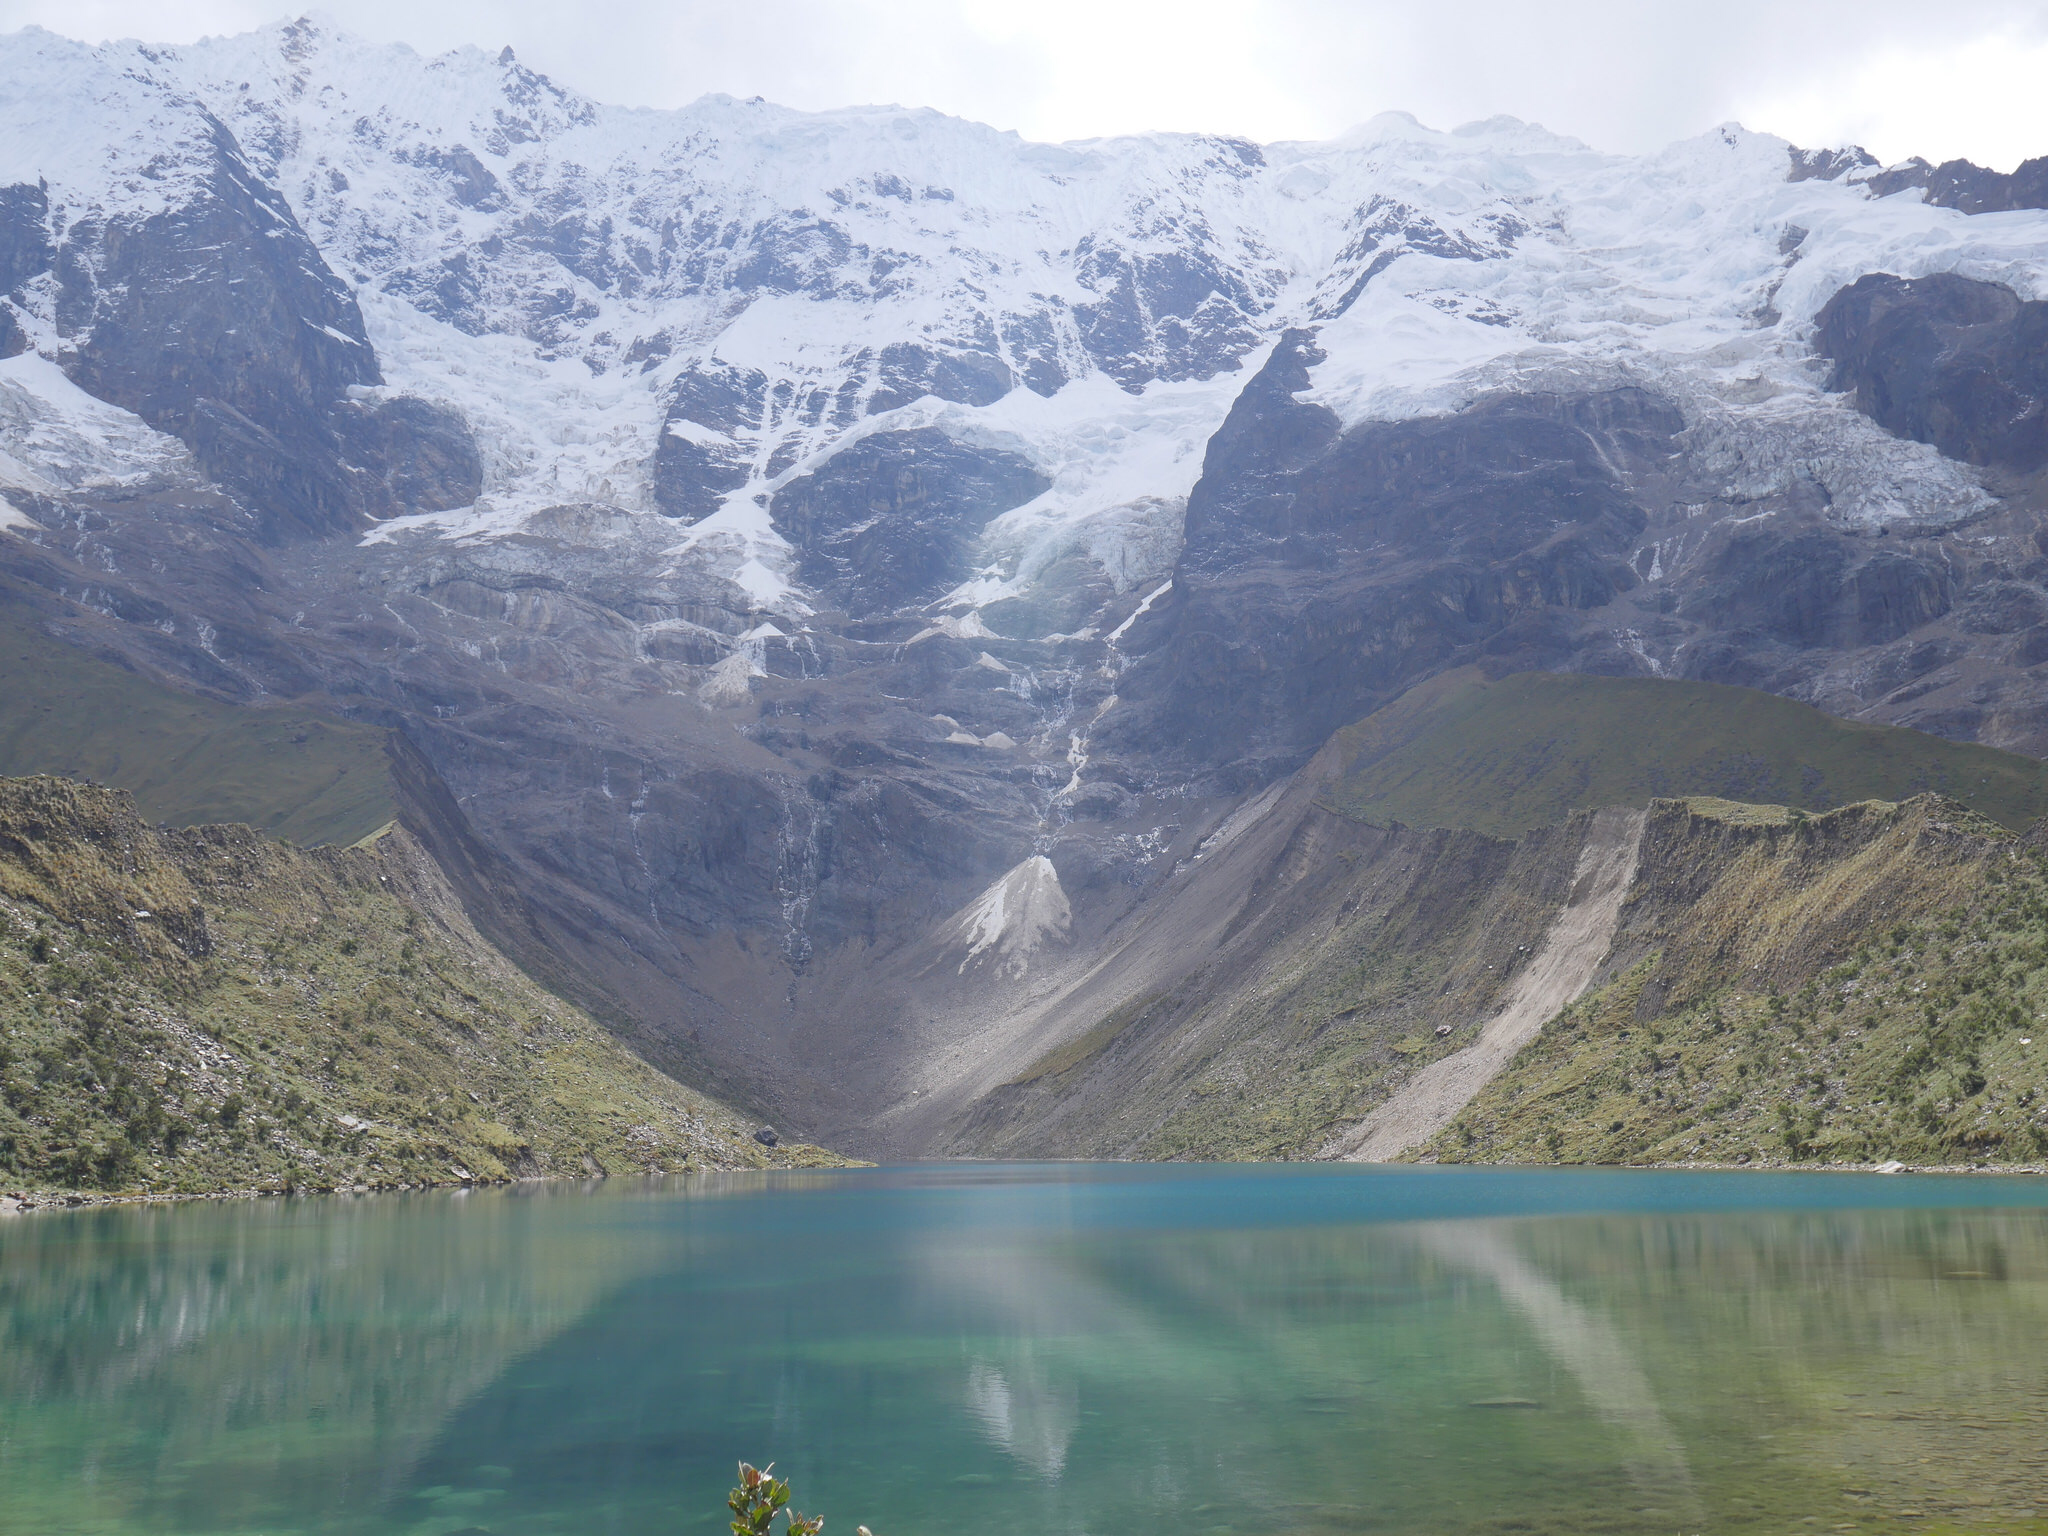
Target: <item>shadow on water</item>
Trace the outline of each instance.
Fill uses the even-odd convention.
[[[10,1532],[720,1532],[733,1461],[771,1458],[842,1536],[859,1520],[890,1536],[971,1524],[1078,1535],[1165,1525],[1207,1536],[1265,1533],[1890,1529],[2048,1530],[2048,1186],[2039,1181],[1457,1170],[952,1166],[418,1197],[82,1214],[0,1227],[0,1471]]]

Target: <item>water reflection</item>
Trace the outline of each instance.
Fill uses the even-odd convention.
[[[0,1531],[258,1529],[285,1515],[297,1528],[316,1529],[334,1512],[373,1506],[402,1489],[438,1427],[525,1350],[577,1317],[632,1269],[636,1256],[619,1245],[576,1241],[561,1219],[579,1200],[573,1188],[556,1187],[484,1197],[221,1203],[204,1207],[101,1210],[53,1219],[19,1219],[0,1231],[0,1486],[8,1489]]]
[[[1513,1245],[1511,1231],[1496,1223],[1445,1224],[1418,1227],[1413,1234],[1418,1245],[1443,1260],[1489,1279],[1505,1304],[1526,1321],[1539,1344],[1570,1372],[1587,1401],[1616,1438],[1616,1449],[1632,1480],[1650,1500],[1643,1512],[1678,1516],[1685,1524],[1698,1525],[1704,1514],[1683,1446],[1667,1421],[1648,1378],[1625,1338],[1606,1316],[1568,1296],[1559,1284]],[[1528,1399],[1495,1399],[1482,1405],[1505,1407],[1538,1406]]]
[[[1462,1181],[1372,1183],[1294,1171],[976,1170],[429,1198],[98,1214],[0,1227],[0,1531],[719,1532],[732,1461],[773,1458],[842,1534],[859,1520],[890,1536],[975,1522],[1077,1536],[1163,1522],[1205,1533],[1862,1529],[1914,1518],[1984,1530],[2031,1529],[2048,1498],[2048,1222],[2034,1209],[1855,1208],[1872,1185],[1796,1186],[1805,1210],[1685,1209],[1687,1184],[1649,1185],[1610,1215],[1415,1219],[1503,1203]],[[2010,1200],[2041,1203],[2040,1186],[2013,1182]]]
[[[990,1441],[1046,1480],[1056,1480],[1065,1466],[1068,1449],[1081,1420],[1078,1382],[1054,1379],[1067,1374],[1057,1364],[1040,1361],[1028,1341],[1010,1348],[1008,1369],[980,1354],[969,1355],[966,1377],[966,1401]]]

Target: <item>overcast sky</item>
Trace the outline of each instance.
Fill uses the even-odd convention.
[[[363,36],[435,52],[464,43],[513,47],[527,64],[588,95],[611,102],[670,106],[714,90],[807,108],[879,102],[927,105],[1048,140],[1161,128],[1230,132],[1262,140],[1330,136],[1385,109],[1407,110],[1437,128],[1505,112],[1613,150],[1644,151],[1731,119],[1811,145],[1862,142],[1882,159],[1968,157],[2001,169],[2048,150],[2048,0],[1508,0],[811,0],[330,0],[315,13]],[[32,23],[87,40],[126,36],[171,43],[250,28],[287,13],[277,0],[0,0],[0,31]]]

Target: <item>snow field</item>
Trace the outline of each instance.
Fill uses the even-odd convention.
[[[1675,399],[1733,495],[1761,496],[1810,476],[1850,523],[1954,522],[1985,501],[1972,473],[1879,431],[1825,391],[1809,330],[1826,299],[1864,273],[1955,271],[2048,295],[2048,212],[1968,216],[1842,182],[1786,182],[1787,144],[1728,126],[1645,157],[1615,157],[1505,117],[1442,133],[1390,112],[1329,143],[1258,146],[1174,133],[1047,146],[932,112],[880,106],[811,114],[718,96],[666,113],[585,102],[502,56],[469,48],[431,59],[295,22],[182,48],[88,47],[31,30],[0,41],[0,180],[47,182],[55,223],[148,217],[192,196],[216,161],[211,120],[224,122],[358,297],[390,391],[449,403],[472,423],[486,468],[475,506],[381,524],[369,540],[503,538],[551,507],[588,504],[631,515],[591,536],[636,535],[660,570],[715,575],[762,613],[809,613],[766,505],[779,487],[866,433],[926,426],[1028,458],[1054,483],[985,531],[983,568],[937,606],[954,612],[1025,594],[1059,559],[1082,553],[1122,592],[1170,570],[1206,444],[1282,328],[1311,325],[1325,354],[1307,393],[1349,424],[1452,411],[1493,390],[1645,386]],[[760,407],[736,430],[679,419],[678,437],[740,448],[751,479],[697,524],[655,523],[650,467],[678,376],[714,363],[762,378]],[[904,342],[997,355],[1021,377],[1028,338],[1067,378],[1049,397],[1021,388],[982,408],[928,398],[867,417],[882,348]],[[129,472],[161,451],[126,427],[93,437],[44,389],[35,408],[2,402],[10,476]],[[1082,313],[1146,271],[1165,274],[1134,298],[1123,384],[1111,378]],[[1173,333],[1205,327],[1234,340],[1199,376],[1139,376]]]

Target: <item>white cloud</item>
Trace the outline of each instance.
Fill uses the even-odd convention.
[[[1405,109],[1437,127],[1507,112],[1616,150],[1646,150],[1731,118],[1811,144],[1862,141],[1882,158],[1966,156],[2002,168],[2048,150],[2048,35],[2036,0],[1803,0],[1717,0],[1714,4],[1597,0],[1082,0],[503,0],[329,0],[323,14],[349,30],[433,52],[467,42],[494,48],[507,41],[532,65],[601,100],[674,106],[707,91],[763,96],[804,109],[882,100],[929,106],[1051,139],[1167,127],[1239,133],[1259,139],[1329,136],[1384,109]],[[168,43],[257,25],[278,15],[278,0],[0,0],[0,30],[33,22],[76,37],[137,36]]]
[[[1886,46],[1847,61],[1834,72],[1746,102],[1738,115],[1772,124],[1773,130],[1804,143],[1859,141],[1888,163],[1915,153],[1935,162],[1964,157],[2008,171],[2019,160],[2048,152],[2048,32],[1997,31],[1944,46]]]

